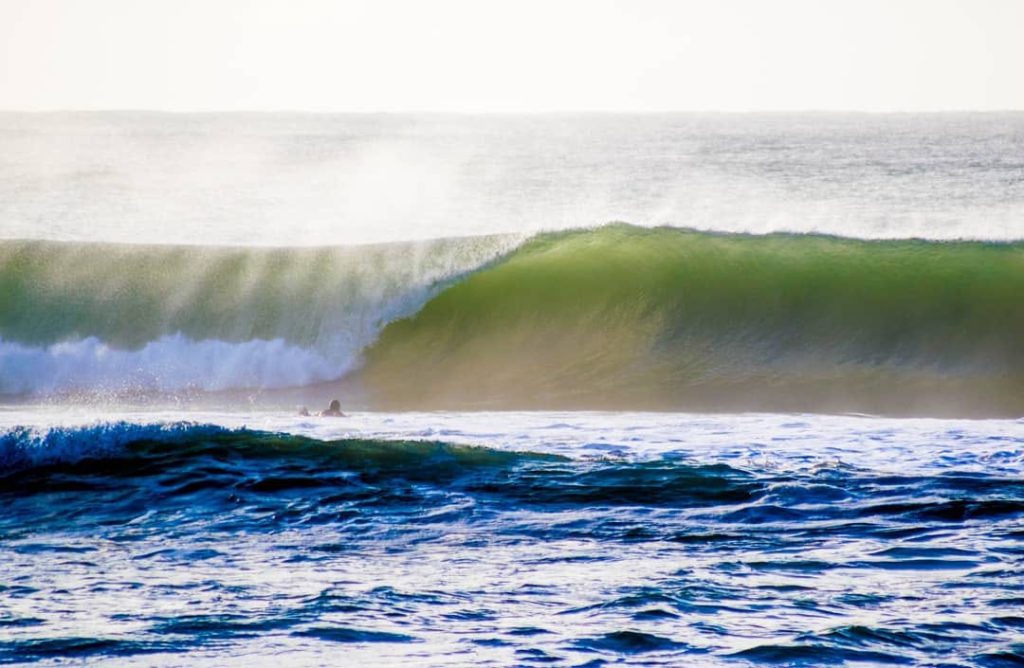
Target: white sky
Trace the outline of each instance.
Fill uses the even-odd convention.
[[[1024,0],[507,0],[410,0],[0,0],[0,109],[314,110],[331,111],[771,110],[835,109],[873,110],[1024,109]]]

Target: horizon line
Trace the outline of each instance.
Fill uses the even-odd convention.
[[[169,109],[137,107],[83,108],[0,108],[0,114],[115,114],[138,113],[173,115],[277,114],[333,115],[437,115],[460,116],[518,116],[571,115],[668,115],[681,114],[704,115],[770,115],[803,114],[836,115],[843,114],[880,115],[949,114],[995,114],[1024,113],[1024,108],[979,109],[959,108],[918,110],[910,109],[877,110],[855,109],[828,109],[806,108],[733,110],[729,109],[584,109],[514,110],[455,110],[437,109],[375,110],[335,110],[282,108],[266,109]]]

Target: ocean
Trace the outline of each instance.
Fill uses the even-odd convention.
[[[839,665],[1014,666],[1024,657],[1024,113],[905,114],[369,115],[64,112],[0,115],[0,663],[127,665],[622,666]],[[332,398],[340,399],[346,418],[316,417]]]

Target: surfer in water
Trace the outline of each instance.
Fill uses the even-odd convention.
[[[334,398],[330,403],[327,409],[319,412],[315,415],[322,417],[345,417],[345,414],[341,410],[340,401]],[[299,416],[309,416],[311,415],[306,407],[304,406],[299,409]]]

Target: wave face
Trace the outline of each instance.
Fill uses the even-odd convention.
[[[1024,414],[1024,243],[869,241],[810,235],[733,235],[619,224],[592,229],[540,234],[524,242],[512,237],[484,237],[417,243],[317,249],[241,249],[9,242],[0,245],[0,395],[44,395],[173,393],[302,387],[328,383],[352,404],[388,409],[539,408],[810,411],[942,415],[1000,416]]]
[[[823,416],[744,428],[733,415],[702,426],[692,417],[670,431],[666,449],[645,458],[577,448],[573,456],[506,449],[519,427],[502,414],[490,416],[502,436],[483,439],[486,446],[366,437],[326,440],[207,424],[100,423],[84,427],[16,428],[0,432],[0,541],[4,557],[4,608],[0,610],[0,662],[84,660],[172,665],[223,665],[238,657],[286,653],[308,665],[332,665],[344,651],[347,663],[371,665],[467,665],[504,666],[538,662],[568,665],[733,665],[738,661],[778,664],[1018,665],[1024,657],[1020,640],[1024,501],[1022,424],[879,421]],[[580,439],[607,437],[627,453],[638,431],[611,429],[592,413],[575,419]],[[658,415],[625,420],[632,429],[658,426]],[[732,445],[708,448],[704,437],[713,432]],[[887,457],[894,449],[912,454],[906,460]]]
[[[357,364],[359,353],[389,320],[412,313],[449,281],[491,259],[514,242],[509,237],[479,237],[471,239],[312,249],[281,249],[143,246],[41,242],[0,242],[0,394],[52,394],[56,393],[213,391],[240,388],[274,388],[305,385],[338,379]]]
[[[885,413],[1022,414],[1024,404],[1024,243],[1007,243],[852,240],[832,237],[777,234],[765,236],[713,234],[667,228],[651,229],[614,225],[593,230],[545,234],[532,239],[503,261],[470,276],[437,296],[413,317],[391,323],[365,355],[366,365],[358,375],[378,403],[391,407],[530,407],[866,411]]]

